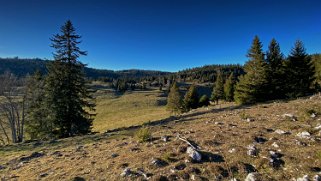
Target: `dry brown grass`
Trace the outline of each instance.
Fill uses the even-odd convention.
[[[300,109],[321,102],[320,96],[312,99],[303,99],[282,103],[270,103],[232,109],[220,109],[212,107],[208,110],[204,108],[183,115],[176,120],[165,125],[154,126],[150,128],[153,134],[153,141],[144,143],[137,142],[132,133],[115,133],[111,136],[101,134],[83,137],[84,141],[80,138],[70,138],[62,140],[54,145],[47,143],[41,146],[31,147],[16,151],[14,146],[5,154],[0,158],[0,165],[8,167],[0,171],[1,177],[6,179],[13,178],[20,180],[38,180],[41,174],[48,173],[41,180],[71,180],[76,177],[83,178],[87,180],[141,180],[143,176],[121,177],[120,174],[124,168],[128,167],[135,171],[139,168],[143,168],[145,172],[153,175],[152,180],[162,175],[170,178],[177,177],[181,180],[187,180],[193,177],[197,180],[206,179],[211,180],[222,175],[223,180],[229,180],[233,177],[244,180],[249,170],[254,169],[261,173],[264,180],[290,180],[307,174],[311,177],[320,172],[321,164],[321,152],[320,135],[316,131],[312,136],[314,140],[301,139],[296,136],[297,133],[308,129],[317,124],[321,123],[319,116],[309,122],[284,120],[281,116],[285,113],[300,114]],[[175,137],[177,133],[197,143],[201,148],[204,155],[213,155],[207,159],[200,163],[185,162],[188,157],[183,148],[188,145]],[[269,165],[268,158],[270,150],[279,151],[283,154],[284,166],[279,169],[274,169]],[[12,162],[16,158],[21,158],[22,154],[28,155],[34,151],[44,150],[45,156],[33,159],[19,167],[19,163]],[[247,156],[247,146],[253,143],[255,137],[263,137],[268,141],[256,145],[260,151],[257,157]],[[152,158],[160,158],[167,161],[168,165],[158,168],[151,164]],[[245,122],[240,114],[250,115],[254,122]],[[287,135],[280,135],[274,132],[277,129],[281,129],[292,133]],[[164,142],[159,138],[165,135],[171,136],[169,142]],[[182,171],[173,169],[182,165],[186,165]],[[54,151],[59,151],[63,156],[53,156]],[[76,145],[81,145],[84,147],[76,151]],[[279,145],[279,148],[272,147],[273,142]],[[307,145],[297,145],[297,140]],[[118,153],[118,157],[112,157],[112,153]],[[234,153],[229,152],[232,148],[236,149]]]

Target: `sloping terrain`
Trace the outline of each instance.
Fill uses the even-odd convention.
[[[308,98],[295,100],[287,102],[275,102],[241,107],[230,105],[218,107],[201,108],[180,116],[173,120],[149,127],[152,133],[152,141],[140,143],[133,135],[136,130],[131,130],[64,139],[47,142],[34,142],[8,146],[0,148],[0,177],[4,180],[135,180],[203,180],[243,180],[247,177],[256,177],[256,180],[288,180],[306,177],[311,179],[321,172],[321,126],[320,103],[321,99],[319,95]],[[193,160],[185,150],[191,150],[189,143],[197,149]],[[200,155],[200,160],[196,161]]]

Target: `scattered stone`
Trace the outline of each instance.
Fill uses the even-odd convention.
[[[269,159],[270,164],[273,168],[277,169],[284,165],[284,161],[281,158],[283,155],[277,152],[272,151],[268,152],[270,153],[270,161]]]
[[[309,181],[309,176],[307,175],[302,176],[304,177],[298,178],[297,177],[296,181]]]
[[[37,158],[44,156],[44,153],[42,152],[33,152],[30,156],[22,157],[18,160],[21,162],[27,162],[32,159]]]
[[[154,158],[156,159],[152,159],[151,164],[157,167],[162,167],[166,165],[167,165],[165,161],[161,160],[162,159]]]
[[[248,118],[244,121],[249,122],[254,122],[254,118]]]
[[[112,153],[111,156],[113,158],[115,158],[119,156],[120,155],[116,153]]]
[[[279,145],[275,142],[273,142],[272,146],[276,148],[279,148]]]
[[[287,114],[283,114],[282,117],[284,118],[288,118],[292,120],[293,121],[297,121],[297,118],[292,114],[285,113]]]
[[[174,169],[179,170],[184,170],[186,168],[186,164],[182,163],[179,163],[175,165]]]
[[[321,124],[319,124],[319,125],[314,128],[314,129],[319,130],[321,129]]]
[[[122,177],[126,177],[131,175],[132,173],[131,169],[129,168],[125,168],[121,174],[120,174]]]
[[[266,138],[260,137],[255,137],[254,140],[257,144],[258,143],[262,144],[266,142],[268,140]]]
[[[162,136],[161,139],[162,140],[165,142],[168,142],[169,140],[169,136]]]
[[[259,152],[259,151],[253,143],[252,145],[250,145],[246,148],[248,148],[247,154],[250,156],[257,156]]]
[[[311,118],[315,118],[316,116],[315,112],[314,114],[313,112],[310,116]]]
[[[261,179],[261,175],[259,173],[255,172],[251,173],[249,173],[245,179],[245,181],[260,181]]]
[[[192,158],[192,160],[197,162],[201,161],[202,157],[200,153],[191,147],[188,147],[186,153],[187,151],[188,155]]]
[[[284,131],[280,129],[275,130],[275,133],[280,134],[289,134],[289,132]]]
[[[237,150],[234,148],[230,149],[228,151],[229,153],[233,153]]]
[[[301,146],[307,146],[307,144],[301,141],[297,140],[295,140],[295,144]]]
[[[305,131],[302,132],[297,134],[297,136],[303,139],[310,139],[311,138],[311,134],[309,132]]]
[[[42,173],[38,176],[41,178],[48,176],[48,173]]]
[[[84,147],[85,146],[79,145],[77,145],[75,149],[76,152],[82,151]]]
[[[316,175],[313,177],[313,181],[321,181],[321,176],[320,175]]]

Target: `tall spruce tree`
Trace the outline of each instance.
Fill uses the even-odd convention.
[[[199,103],[197,90],[195,84],[193,84],[193,85],[191,85],[189,89],[186,93],[184,97],[184,105],[185,111],[189,111],[191,109],[196,109],[198,106],[198,101]]]
[[[86,51],[81,51],[78,46],[81,36],[77,35],[74,26],[69,19],[60,29],[61,34],[57,34],[51,39],[53,48],[55,49],[54,57],[54,61],[48,65],[48,75],[46,81],[46,105],[48,110],[50,110],[47,119],[54,125],[54,133],[59,137],[66,137],[76,135],[89,133],[91,130],[92,122],[94,114],[91,113],[94,109],[95,104],[93,103],[93,99],[88,88],[87,89],[84,71],[83,72],[85,65],[77,59],[82,55],[87,55]]]
[[[229,76],[224,85],[224,93],[226,101],[229,101],[230,102],[234,100],[234,93],[235,79],[233,71]]]
[[[182,112],[183,108],[183,103],[181,95],[179,91],[179,87],[178,87],[176,82],[175,81],[170,89],[170,91],[167,100],[167,110],[171,111],[174,114],[178,114]]]
[[[218,102],[219,100],[224,98],[224,82],[222,72],[221,70],[217,72],[217,76],[216,78],[215,85],[214,85],[211,97],[211,100],[216,102],[218,105]]]
[[[275,99],[284,98],[285,96],[285,87],[286,83],[284,78],[285,76],[285,71],[283,54],[281,52],[280,47],[277,41],[273,38],[271,41],[266,54],[266,60],[268,64],[270,76],[269,80],[270,82],[269,84],[271,88],[270,97],[271,99]]]
[[[315,70],[312,60],[311,62],[311,57],[307,54],[303,44],[302,41],[298,40],[297,42],[296,40],[294,47],[293,47],[286,63],[287,83],[287,96],[293,98],[303,96],[308,94],[312,92],[311,87],[315,77]]]
[[[235,93],[234,97],[236,102],[240,104],[248,104],[267,100],[269,91],[268,83],[269,73],[269,69],[267,64],[264,58],[264,54],[262,50],[262,44],[257,36],[255,36],[251,47],[247,55],[249,57],[249,61],[245,63],[244,69],[247,74],[240,76],[239,81],[236,86]]]

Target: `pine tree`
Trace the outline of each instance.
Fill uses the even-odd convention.
[[[194,84],[192,85],[191,85],[189,89],[186,93],[184,97],[184,105],[185,111],[189,111],[191,109],[196,109],[198,106],[198,95],[197,90]]]
[[[44,119],[47,115],[47,110],[44,104],[45,93],[44,88],[44,78],[40,72],[41,71],[36,71],[33,75],[28,78],[26,88],[27,86],[27,90],[26,101],[28,106],[25,126],[27,127],[25,129],[30,139],[41,139],[50,137],[52,130],[51,124]]]
[[[245,64],[244,69],[247,74],[240,76],[239,81],[236,86],[234,96],[235,101],[240,104],[248,104],[267,100],[269,91],[268,83],[269,74],[269,70],[266,62],[264,59],[264,54],[262,50],[262,44],[257,36],[255,36],[251,47],[248,53],[249,61]]]
[[[177,114],[182,112],[183,105],[181,96],[179,91],[179,87],[178,87],[176,82],[175,81],[170,89],[170,91],[167,100],[167,109],[172,112],[172,113]]]
[[[286,97],[285,96],[285,85],[286,83],[284,79],[285,75],[285,71],[283,54],[281,52],[280,47],[278,43],[275,39],[272,39],[270,43],[269,48],[266,54],[266,57],[267,61],[270,71],[270,79],[269,77],[270,82],[269,84],[271,88],[270,97],[270,98],[274,99],[278,99]]]
[[[315,69],[310,57],[306,52],[306,51],[302,42],[298,40],[295,44],[294,48],[292,49],[290,54],[286,63],[287,83],[287,96],[292,98],[297,97],[303,96],[308,94],[312,92],[311,87],[315,77]]]
[[[224,98],[224,82],[223,77],[221,69],[219,72],[218,70],[217,76],[214,87],[213,86],[212,96],[211,94],[211,99],[212,101],[216,101],[217,105],[219,100]]]
[[[226,101],[229,101],[230,102],[234,100],[234,92],[235,80],[233,72],[232,72],[226,81],[224,85],[224,93]]]
[[[47,119],[53,124],[55,132],[54,133],[59,137],[65,137],[82,134],[85,134],[91,131],[93,116],[90,112],[94,111],[94,106],[90,92],[86,85],[84,70],[85,65],[81,63],[78,59],[81,55],[85,55],[88,53],[81,51],[78,46],[81,36],[77,35],[71,21],[67,21],[61,28],[61,34],[57,34],[51,39],[53,48],[55,49],[54,57],[54,61],[48,65],[48,75],[46,81],[46,106],[49,111]]]

